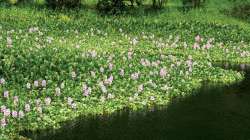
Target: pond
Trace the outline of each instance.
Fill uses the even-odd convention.
[[[148,139],[153,140],[163,140],[168,139],[181,140],[188,139],[192,140],[196,139],[201,140],[214,140],[218,139],[223,140],[235,139],[240,140],[250,139],[250,69],[246,71],[245,80],[230,86],[216,86],[204,83],[203,87],[191,96],[180,100],[175,100],[167,107],[157,107],[134,112],[127,110],[119,111],[111,115],[95,116],[79,119],[73,122],[67,123],[61,129],[52,131],[33,132],[22,132],[23,135],[34,140],[144,140]],[[244,66],[246,65],[241,65],[241,68],[249,69]],[[233,67],[225,65],[227,67]]]

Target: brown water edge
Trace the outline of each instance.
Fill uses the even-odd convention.
[[[130,111],[128,108],[109,115],[95,116],[91,116],[79,118],[74,121],[64,123],[63,127],[57,130],[49,130],[34,132],[25,131],[20,134],[34,140],[148,140],[164,140],[168,139],[173,140],[195,140],[193,139],[202,140],[217,140],[232,140],[230,139],[241,140],[250,139],[250,65],[240,64],[242,65],[231,65],[227,63],[224,64],[216,64],[213,66],[219,66],[228,69],[232,69],[246,72],[245,78],[242,82],[227,86],[217,86],[205,83],[204,83],[202,87],[192,95],[186,98],[173,100],[167,107],[157,106],[152,108],[148,108],[138,111]]]

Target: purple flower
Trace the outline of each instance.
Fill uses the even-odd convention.
[[[51,99],[52,98],[48,97],[46,98],[45,99],[45,105],[48,106],[51,104]]]
[[[19,101],[19,100],[18,96],[15,96],[13,97],[14,101],[14,105],[17,105]]]
[[[58,86],[55,90],[55,94],[56,96],[60,96],[61,94],[61,90]]]
[[[163,79],[167,74],[167,70],[165,68],[161,68],[160,71],[160,75]]]
[[[152,95],[150,98],[151,101],[154,101],[155,99],[154,95],[153,97]]]
[[[76,103],[72,103],[71,106],[71,108],[76,109],[77,106]]]
[[[104,68],[102,66],[100,69],[101,74],[102,73],[104,73]]]
[[[23,118],[24,117],[24,113],[21,109],[21,112],[20,110],[18,114],[19,118]]]
[[[18,112],[16,111],[12,111],[12,116],[13,118],[17,118],[18,116]]]
[[[196,43],[197,42],[200,42],[201,40],[201,36],[199,35],[198,34],[195,38]]]
[[[37,99],[35,100],[36,106],[40,106],[41,100],[42,99]]]
[[[108,99],[113,99],[114,98],[114,94],[113,96],[110,92],[107,96]]]
[[[6,120],[7,119],[3,118],[1,120],[1,127],[4,128],[7,124]]]
[[[138,86],[138,92],[142,92],[144,89],[144,85],[142,84]]]
[[[9,91],[4,91],[4,97],[7,98],[9,97]]]
[[[119,71],[120,76],[124,76],[124,69],[120,69],[120,73]]]
[[[111,74],[111,76],[103,82],[107,85],[111,85],[113,81],[113,76]]]
[[[5,109],[4,112],[4,116],[6,117],[10,116],[10,112],[11,114],[10,109]]]
[[[0,85],[3,84],[5,84],[5,80],[6,79],[2,78],[0,80]]]
[[[201,46],[197,43],[196,42],[193,46],[193,49],[199,49],[200,47]]]
[[[29,83],[27,83],[26,86],[27,89],[31,89],[31,84]]]
[[[47,80],[42,80],[42,87],[46,87],[47,82],[45,81]]]
[[[91,94],[91,88],[89,87],[85,90],[84,91],[83,95],[87,97],[88,96]]]
[[[38,87],[39,86],[39,82],[37,81],[38,80],[34,81],[34,87]]]
[[[104,84],[102,83],[104,82],[100,82],[99,85],[101,89],[101,90],[103,93],[107,93],[107,90]]]
[[[1,107],[1,112],[4,113],[6,109],[6,107],[7,106],[3,105]]]
[[[97,52],[94,50],[90,52],[92,58],[95,58],[97,56]]]
[[[138,73],[134,73],[131,75],[131,79],[136,80],[139,78],[139,73],[137,72]]]
[[[26,112],[30,112],[31,108],[29,104],[26,104],[25,106],[25,110]]]
[[[128,54],[128,59],[132,59],[133,52],[131,51],[129,51]]]
[[[67,100],[68,105],[71,105],[73,103],[73,99],[70,97],[68,97]]]
[[[41,115],[42,113],[42,108],[43,107],[39,106],[38,105],[37,110]]]
[[[111,71],[113,68],[113,64],[111,63],[109,63],[109,70]]]

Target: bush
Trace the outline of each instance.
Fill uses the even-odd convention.
[[[97,10],[102,13],[107,14],[118,14],[122,12],[123,10],[124,12],[125,6],[126,8],[124,1],[122,0],[99,0],[97,4]]]
[[[246,4],[241,4],[237,5],[237,4],[231,9],[229,10],[229,14],[233,16],[234,17],[249,21],[250,21],[250,3]]]
[[[167,1],[168,0],[153,0],[153,8],[162,8]]]
[[[81,0],[46,0],[46,4],[50,7],[55,8],[72,8],[80,6],[81,2]]]

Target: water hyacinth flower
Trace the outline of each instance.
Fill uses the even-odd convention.
[[[72,109],[76,109],[77,108],[77,104],[76,103],[72,103],[71,106]]]
[[[36,106],[40,106],[41,100],[42,99],[37,99],[35,100]]]
[[[13,99],[14,105],[16,106],[17,105],[19,101],[19,97],[18,96],[14,96]]]
[[[102,73],[104,73],[104,68],[102,66],[100,69],[101,74]]]
[[[193,46],[193,49],[199,49],[200,47],[201,46],[197,43],[196,42]]]
[[[4,78],[1,78],[0,81],[0,85],[2,84],[6,84],[4,83],[6,82]]]
[[[6,109],[6,106],[4,105],[2,105],[1,107],[1,111],[3,114]]]
[[[46,87],[47,83],[46,80],[42,80],[42,87]]]
[[[82,91],[83,91],[83,95],[87,97],[88,96],[91,94],[91,88],[89,87],[85,84],[83,84]]]
[[[13,118],[17,118],[18,116],[18,112],[14,110],[13,109],[12,113],[11,113]]]
[[[132,58],[133,53],[134,52],[130,51],[128,53],[128,59],[131,60]]]
[[[25,104],[25,112],[30,112],[31,110],[30,104]]]
[[[18,112],[18,114],[19,118],[23,118],[24,116],[24,112],[22,110]]]
[[[110,93],[107,95],[108,100],[109,99],[113,99],[114,97],[114,95]]]
[[[55,90],[55,94],[56,96],[60,96],[61,94],[61,90],[58,86]]]
[[[202,39],[200,35],[197,35],[195,38],[196,43],[197,42],[201,42]]]
[[[131,42],[130,43],[135,46],[135,44],[136,46],[139,41],[136,39],[138,38],[133,38]]]
[[[42,110],[43,111],[41,106],[38,106],[37,109],[38,113],[42,114]]]
[[[109,70],[111,71],[113,68],[113,64],[111,63],[109,63]]]
[[[73,104],[73,99],[70,97],[68,97],[67,100],[68,105],[71,106],[72,102]]]
[[[27,89],[31,89],[31,84],[29,83],[27,83],[26,86]]]
[[[60,85],[60,88],[63,89],[65,88],[65,83],[63,81]]]
[[[1,120],[1,127],[4,128],[7,124],[6,120],[7,119],[3,118]]]
[[[34,87],[38,87],[39,86],[39,82],[37,81],[38,80],[34,81]]]
[[[4,98],[9,98],[9,91],[4,91],[4,96],[3,94]]]
[[[97,52],[94,50],[90,52],[91,57],[94,58],[97,56]]]
[[[155,97],[154,96],[150,96],[150,100],[153,101],[155,101]]]
[[[138,91],[139,93],[143,91],[144,89],[144,85],[142,84],[138,86]]]
[[[3,112],[5,117],[6,117],[10,116],[11,112],[10,109],[5,109],[4,112]]]
[[[167,70],[165,68],[161,68],[160,71],[160,77],[164,78],[164,76],[165,78],[167,74]]]
[[[51,98],[50,97],[46,97],[44,103],[45,101],[45,105],[48,106],[51,104]]]
[[[101,89],[102,93],[107,93],[107,90],[104,84],[102,83],[104,82],[100,82],[99,85]]]
[[[137,72],[132,74],[131,75],[131,79],[133,80],[137,80],[139,77],[139,73]]]
[[[112,74],[109,78],[104,81],[104,84],[109,85],[111,85],[113,81],[113,77]]]
[[[123,77],[124,75],[125,74],[124,69],[120,69],[119,75]]]

